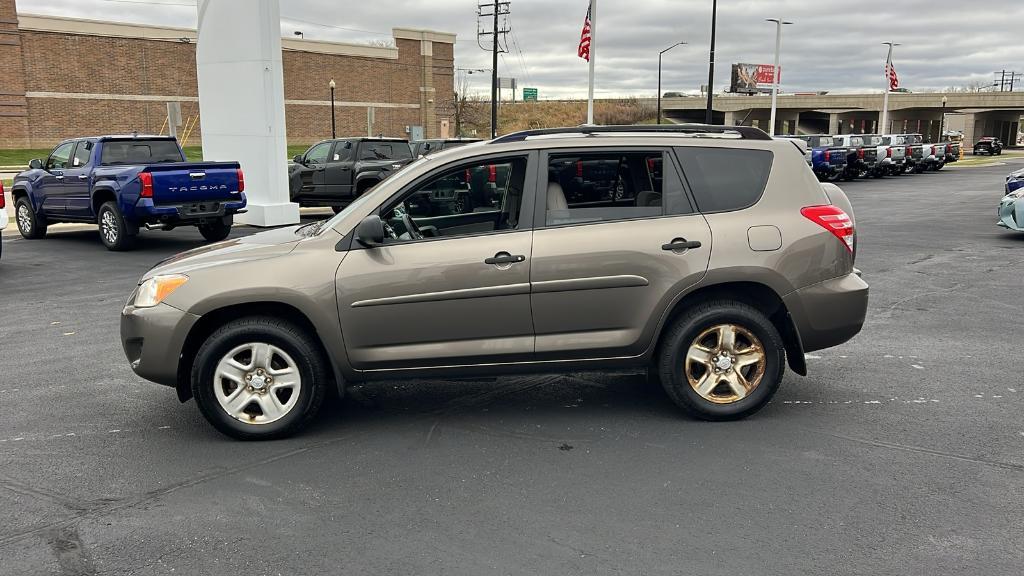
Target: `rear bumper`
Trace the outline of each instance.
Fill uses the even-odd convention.
[[[154,204],[151,198],[141,198],[134,208],[133,215],[135,220],[140,223],[159,223],[179,225],[196,224],[200,221],[231,216],[240,212],[245,208],[247,202],[244,196],[237,200],[217,201],[219,200],[189,202],[178,204]]]
[[[120,326],[122,346],[133,371],[141,377],[159,384],[175,387],[177,383],[177,373],[180,356],[187,335],[199,317],[164,304],[159,304],[151,308],[137,308],[129,304],[122,311]]]
[[[864,323],[867,311],[869,287],[856,272],[851,274],[831,279],[795,291],[783,298],[806,352],[827,348],[841,344],[849,340],[859,333]]]
[[[1024,231],[1024,203],[1020,199],[1004,198],[1000,203],[998,210],[998,218],[997,225],[1015,231]]]

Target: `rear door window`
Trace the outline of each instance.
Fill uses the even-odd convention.
[[[740,210],[753,206],[761,198],[767,183],[773,160],[773,152],[763,150],[724,148],[677,147],[676,152],[683,170],[684,177],[692,192],[698,208],[701,212],[720,212]]]
[[[412,158],[412,153],[409,144],[405,142],[364,142],[360,145],[359,154],[359,160],[407,160]]]
[[[91,157],[91,152],[93,147],[93,143],[89,141],[80,141],[77,145],[72,162],[72,167],[82,167],[88,165]]]
[[[550,226],[566,225],[663,216],[667,205],[670,213],[685,212],[689,206],[678,182],[674,165],[670,163],[666,172],[665,154],[660,151],[601,151],[580,153],[553,153],[548,157],[546,190],[542,188],[541,202],[546,204],[545,225]],[[678,206],[681,201],[688,206]],[[666,185],[670,191],[666,197]]]
[[[146,164],[184,161],[181,151],[174,140],[126,140],[124,141],[107,141],[103,143],[101,165],[135,164]]]

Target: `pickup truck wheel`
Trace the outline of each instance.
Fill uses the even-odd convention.
[[[102,204],[97,215],[97,220],[99,225],[100,239],[107,248],[112,251],[126,251],[134,248],[137,236],[130,231],[116,202],[109,201]]]
[[[40,239],[46,236],[47,229],[47,222],[35,212],[31,204],[26,197],[20,197],[16,203],[15,208],[15,217],[19,231],[25,239]]]
[[[245,440],[262,440],[286,437],[296,432],[310,421],[319,410],[324,399],[329,370],[318,345],[304,330],[286,320],[270,317],[249,317],[230,322],[214,332],[198,350],[191,374],[192,391],[202,414],[216,429],[229,436]]]
[[[232,226],[232,222],[226,222],[222,218],[218,220],[200,223],[197,227],[202,236],[209,242],[218,242],[227,238],[230,233]]]
[[[760,311],[748,305],[732,301],[711,301],[694,307],[679,318],[664,337],[658,359],[658,369],[662,384],[668,395],[679,407],[696,418],[707,420],[730,420],[743,418],[763,408],[773,397],[783,378],[785,362],[785,348],[777,329]]]

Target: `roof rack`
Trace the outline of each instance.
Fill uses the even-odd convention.
[[[618,125],[600,126],[586,125],[574,127],[539,129],[528,130],[511,133],[494,139],[490,144],[525,141],[528,137],[549,135],[572,134],[582,134],[586,135],[624,133],[669,133],[698,135],[703,134],[734,134],[744,139],[763,140],[771,140],[770,136],[758,128],[743,126],[728,126],[697,124],[676,124],[674,125]]]

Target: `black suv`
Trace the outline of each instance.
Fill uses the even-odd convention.
[[[973,151],[975,155],[987,154],[992,155],[1001,155],[1003,144],[997,137],[984,136],[974,144]]]
[[[313,145],[303,154],[295,157],[289,172],[291,200],[303,206],[330,206],[337,211],[408,163],[413,160],[412,150],[407,140],[387,138],[347,138],[323,141]]]
[[[442,150],[480,141],[479,139],[468,139],[459,138],[455,139],[433,139],[416,141],[411,143],[415,157],[421,157]]]

